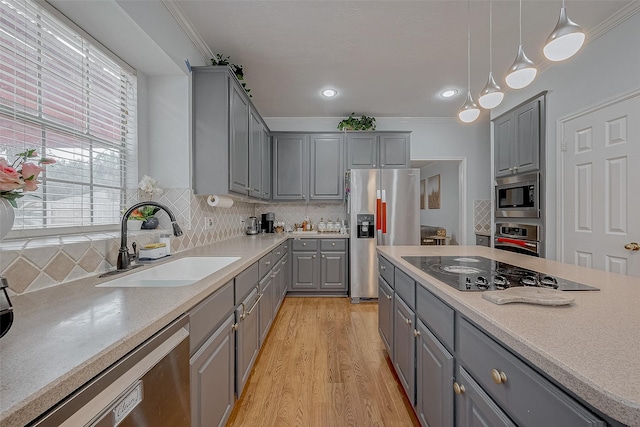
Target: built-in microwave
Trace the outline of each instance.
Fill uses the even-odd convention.
[[[497,179],[495,191],[495,218],[540,218],[540,173],[530,173],[532,174],[516,175]]]

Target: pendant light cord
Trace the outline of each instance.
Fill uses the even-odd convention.
[[[468,32],[467,36],[468,46],[468,56],[467,60],[468,64],[468,91],[470,91],[470,0],[468,0]]]
[[[522,45],[522,0],[520,0],[519,5],[520,6],[519,11],[519,44]]]
[[[490,8],[490,47],[489,51],[490,67],[490,73],[492,73],[492,3],[491,1],[489,2]]]

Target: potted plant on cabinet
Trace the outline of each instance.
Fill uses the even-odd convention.
[[[342,131],[353,130],[367,131],[376,129],[376,118],[363,115],[359,118],[354,116],[356,113],[351,113],[348,118],[343,120],[339,122],[337,128]]]

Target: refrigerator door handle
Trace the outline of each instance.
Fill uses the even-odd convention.
[[[380,190],[376,190],[376,230],[381,230],[381,225],[382,205],[381,194]]]
[[[386,209],[387,205],[386,200],[386,190],[382,190],[382,199],[381,205],[382,214],[381,212],[382,219],[381,217],[382,227],[382,233],[386,235],[387,229],[387,224]]]

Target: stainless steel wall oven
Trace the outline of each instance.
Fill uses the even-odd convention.
[[[538,257],[542,256],[542,227],[539,225],[534,225],[511,223],[496,223],[496,227],[494,241],[494,248]]]
[[[541,213],[540,196],[540,173],[530,173],[532,174],[516,175],[497,179],[495,191],[495,218],[540,218]]]

